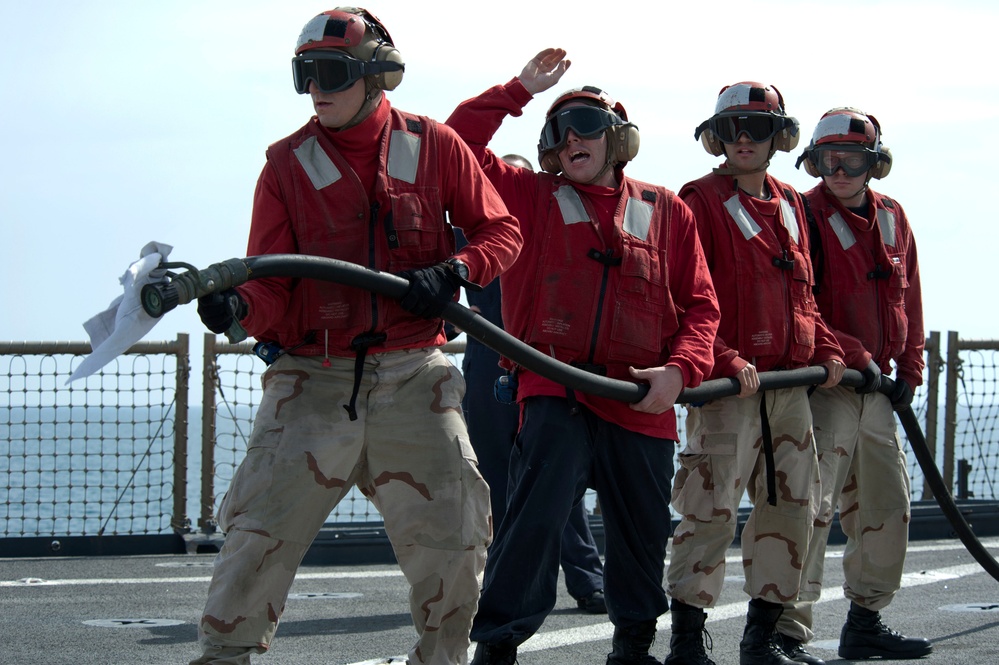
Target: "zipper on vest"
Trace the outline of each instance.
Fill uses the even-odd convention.
[[[370,209],[369,238],[368,237],[369,251],[368,267],[374,270],[378,269],[376,262],[376,242],[375,242],[378,214],[380,207],[379,203],[376,201],[371,204]],[[369,293],[371,308],[371,323],[370,330],[375,330],[378,319],[378,308],[376,295],[373,291]]]
[[[597,261],[604,266],[599,293],[597,305],[597,310],[591,337],[590,347],[588,357],[588,363],[594,364],[595,358],[595,352],[602,320],[603,306],[604,300],[606,295],[610,268],[614,266],[620,266],[622,262],[622,258],[615,258],[613,248],[608,248],[604,252],[594,249],[590,249],[588,253],[588,257]]]

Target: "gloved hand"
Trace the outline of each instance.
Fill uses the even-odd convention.
[[[881,371],[876,362],[872,359],[867,367],[862,372],[864,380],[864,385],[854,389],[857,394],[867,394],[875,391],[880,387]]]
[[[895,379],[895,386],[890,398],[892,406],[895,411],[900,411],[910,406],[914,396],[913,390],[905,380],[901,379]]]
[[[440,317],[446,305],[453,300],[454,295],[460,286],[460,280],[448,264],[440,263],[430,267],[404,271],[398,275],[410,280],[410,288],[400,301],[401,306],[411,313],[422,318],[431,319]]]
[[[199,298],[197,311],[202,321],[208,329],[217,334],[225,333],[232,325],[234,321],[242,320],[248,314],[248,305],[236,289],[229,289],[220,293],[216,292]]]

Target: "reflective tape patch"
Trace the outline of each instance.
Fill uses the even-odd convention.
[[[844,136],[849,135],[852,116],[843,113],[823,117],[817,124],[813,134],[813,142],[818,142],[819,140],[828,136]]]
[[[896,219],[894,213],[885,209],[877,209],[877,215],[878,221],[882,234],[884,244],[888,246],[894,247],[896,242]]]
[[[415,183],[419,159],[420,147],[420,137],[413,135],[401,130],[394,130],[391,134],[388,163],[388,176],[411,184]]]
[[[653,213],[653,206],[643,201],[633,198],[629,198],[627,202],[624,217],[623,230],[634,237],[643,240],[647,240]]]
[[[736,222],[740,229],[746,240],[750,240],[761,232],[761,228],[752,218],[741,202],[738,194],[735,194],[723,203],[725,207],[734,221]]]
[[[784,225],[795,244],[799,244],[799,239],[798,226],[795,212],[787,200],[780,199],[780,206]]]
[[[715,106],[715,113],[721,113],[728,109],[738,106],[746,106],[751,102],[750,95],[751,97],[752,86],[742,83],[729,87],[720,94]]]
[[[583,222],[589,222],[590,218],[577,191],[571,185],[564,185],[557,190],[554,194],[559,206],[563,219],[563,224],[568,225]]]
[[[840,214],[836,211],[829,219],[829,223],[844,250],[848,249],[854,245],[856,241],[854,234]]]
[[[318,190],[336,182],[342,177],[340,172],[319,144],[317,137],[310,137],[294,150],[295,155],[310,179],[314,187]]]

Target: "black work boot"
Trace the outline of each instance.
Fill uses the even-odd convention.
[[[810,665],[826,665],[825,661],[810,653],[806,649],[803,642],[778,632],[777,631],[776,636],[777,642],[786,656],[796,663],[802,663]]]
[[[764,601],[754,598],[749,604],[746,627],[740,645],[740,665],[797,665],[785,655],[776,640],[776,624],[783,610],[781,605]]]
[[[615,626],[612,642],[613,650],[607,657],[606,665],[659,665],[659,661],[648,653],[655,639],[656,631],[656,621],[654,619],[623,628]]]
[[[516,646],[505,644],[490,644],[478,642],[470,665],[514,665],[516,662],[517,650]]]
[[[705,650],[705,641],[707,641],[710,649],[711,641],[704,626],[707,615],[704,610],[675,601],[672,602],[671,621],[670,652],[664,661],[664,665],[715,665],[714,661],[709,658]]]
[[[869,610],[852,602],[846,621],[841,632],[838,654],[842,659],[857,660],[879,657],[887,659],[915,659],[932,653],[932,645],[927,639],[907,637],[888,627],[882,622],[879,612]]]

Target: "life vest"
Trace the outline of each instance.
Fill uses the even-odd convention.
[[[542,172],[538,175],[539,201],[548,200],[548,208],[530,223],[543,225],[534,229],[534,241],[524,245],[517,263],[500,277],[503,294],[503,320],[508,331],[547,355],[618,378],[628,377],[627,366],[648,367],[664,365],[669,356],[669,341],[679,326],[670,290],[666,246],[674,194],[667,189],[624,178],[621,196],[615,212],[609,244],[604,240],[594,207],[586,196],[565,179]]]
[[[347,261],[389,273],[436,264],[454,253],[454,234],[445,217],[438,184],[437,124],[431,119],[392,109],[382,137],[374,200],[370,201],[362,183],[314,119],[294,134],[269,146],[266,156],[275,167],[301,253]],[[295,352],[307,355],[327,352],[337,355],[353,355],[351,343],[363,333],[386,336],[380,343],[389,349],[434,339],[441,327],[440,320],[425,320],[407,313],[396,301],[359,288],[305,278],[293,289],[284,327],[262,337],[277,339],[286,349],[314,337],[315,343],[298,347]]]
[[[773,227],[750,205],[745,205],[730,176],[709,175],[685,185],[680,194],[682,198],[695,191],[709,208],[717,243],[729,242],[732,265],[715,265],[712,271],[722,315],[719,334],[741,357],[754,363],[759,371],[796,368],[809,365],[814,355],[816,306],[812,292],[813,276],[808,250],[808,237],[799,194],[768,175],[767,184],[772,196],[778,199],[778,221]]]
[[[908,333],[908,318],[906,310],[906,290],[908,286],[906,255],[910,242],[910,231],[901,210],[892,199],[869,190],[868,197],[874,217],[862,221],[827,193],[821,184],[806,194],[810,210],[816,219],[812,233],[812,250],[816,267],[816,297],[820,312],[830,327],[857,338],[884,371],[890,370],[890,359],[897,359],[904,350]],[[872,226],[869,233],[854,232],[868,224]]]

